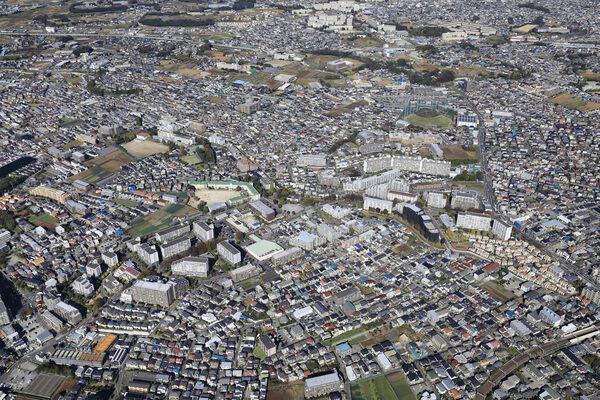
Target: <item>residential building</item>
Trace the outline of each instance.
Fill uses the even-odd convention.
[[[456,226],[460,228],[489,232],[490,230],[491,219],[488,215],[465,212],[466,213],[458,213],[457,215]]]
[[[210,224],[210,225],[202,221],[194,221],[193,226],[193,230],[195,234],[201,241],[206,242],[213,240],[215,236],[214,225]]]
[[[242,259],[242,254],[240,250],[228,241],[221,241],[217,246],[217,251],[219,255],[231,264],[235,265],[241,263]]]
[[[161,254],[163,260],[165,260],[183,253],[191,249],[191,240],[187,237],[182,237],[163,244],[159,246]]]
[[[144,281],[136,281],[132,288],[132,298],[134,302],[138,302],[165,307],[165,308],[171,305],[175,299],[175,292],[173,282],[168,283]]]
[[[210,265],[210,257],[200,256],[202,257],[186,257],[182,259],[176,261],[171,264],[171,270],[174,275],[188,276],[193,277],[207,277],[209,271]]]

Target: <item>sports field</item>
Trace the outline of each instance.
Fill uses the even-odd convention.
[[[143,140],[135,139],[121,146],[129,153],[129,154],[137,158],[144,158],[156,154],[165,153],[170,150],[167,145],[148,140]]]
[[[129,230],[129,234],[134,237],[141,237],[150,235],[168,227],[169,227],[174,217],[180,217],[188,215],[193,215],[199,211],[189,206],[178,204],[171,204],[153,213],[149,214],[137,219]]]
[[[415,113],[408,116],[404,119],[412,125],[423,128],[440,129],[444,129],[452,127],[453,123],[452,119],[443,114],[439,114],[430,116],[420,115]]]

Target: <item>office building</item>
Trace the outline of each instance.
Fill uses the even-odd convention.
[[[174,275],[178,275],[192,277],[207,277],[209,271],[210,265],[210,257],[200,256],[202,257],[186,257],[182,259],[176,261],[171,264],[171,270]]]
[[[311,398],[325,396],[330,393],[343,390],[344,386],[343,382],[336,369],[330,373],[307,378],[305,382],[305,388],[304,392],[305,398]]]
[[[175,239],[167,243],[160,245],[160,249],[161,255],[163,260],[165,260],[183,253],[191,249],[191,240],[187,237],[183,237],[181,238]]]
[[[195,221],[193,224],[193,230],[198,239],[204,242],[207,242],[213,240],[215,236],[214,227],[212,224],[208,224],[204,222],[200,221]]]
[[[217,250],[218,254],[231,264],[235,265],[241,263],[242,257],[241,251],[228,241],[221,241],[217,246]]]
[[[160,231],[156,233],[155,237],[157,241],[164,243],[171,241],[175,239],[188,233],[190,230],[189,224],[184,223]]]
[[[40,314],[40,315],[43,321],[46,325],[49,328],[55,331],[55,332],[59,332],[64,326],[63,322],[58,318],[51,312],[47,310]]]
[[[504,240],[509,240],[512,234],[512,227],[513,226],[508,223],[506,223],[498,219],[494,219],[492,226],[492,233],[494,233],[499,239]]]
[[[167,307],[171,305],[175,299],[175,292],[173,282],[166,283],[145,281],[136,281],[132,288],[132,298],[134,302],[139,302],[163,307]]]
[[[456,226],[460,228],[468,229],[472,230],[485,231],[485,232],[490,231],[491,218],[488,215],[465,212],[466,213],[458,213],[457,215]]]

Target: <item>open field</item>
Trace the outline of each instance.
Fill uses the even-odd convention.
[[[182,64],[178,63],[168,60],[161,60],[158,69],[162,71],[176,73],[176,74],[190,77],[199,79],[204,77],[209,74],[196,66],[192,64]]]
[[[169,151],[169,147],[165,144],[159,143],[152,141],[135,139],[121,146],[129,153],[129,154],[137,158],[142,158],[161,153],[165,153]]]
[[[42,214],[31,215],[26,219],[34,225],[43,227],[49,229],[54,229],[58,224],[58,220],[53,216],[47,213],[40,213]]]
[[[196,209],[185,205],[177,204],[171,204],[155,212],[142,217],[136,220],[133,226],[129,230],[129,234],[134,237],[143,236],[147,236],[166,228],[169,227],[174,217],[180,217],[188,215],[192,215],[198,212]]]
[[[123,150],[117,148],[113,151],[107,154],[95,158],[87,162],[88,169],[78,174],[71,177],[72,180],[81,180],[93,184],[100,182],[120,170],[123,165],[127,164],[133,160],[133,158]]]
[[[563,93],[555,97],[548,99],[549,102],[556,104],[561,105],[567,108],[577,110],[581,112],[585,112],[597,110],[600,110],[600,103],[598,103],[581,99],[567,93]]]
[[[410,114],[404,119],[412,125],[423,128],[444,129],[449,128],[453,126],[453,121],[448,117],[442,114],[431,117],[420,116],[416,114]]]
[[[343,105],[339,105],[334,108],[325,115],[327,115],[333,117],[337,117],[347,113],[351,112],[356,108],[367,105],[367,102],[363,100],[358,100],[360,101],[353,102],[349,104]]]
[[[267,395],[267,400],[304,400],[304,381],[298,381],[287,383],[276,383],[272,381],[269,381]]]
[[[385,376],[379,376],[375,378],[361,381],[351,386],[352,400],[377,400],[381,399],[390,400],[401,400],[396,394],[389,381]]]

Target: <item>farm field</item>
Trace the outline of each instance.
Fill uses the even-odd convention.
[[[385,376],[379,376],[375,378],[361,381],[351,386],[351,394],[353,400],[376,400],[380,399],[391,400],[401,400],[396,394],[391,384]]]
[[[129,230],[129,234],[134,237],[138,237],[147,236],[166,228],[169,227],[174,217],[180,217],[188,215],[192,215],[198,212],[196,209],[185,205],[177,204],[171,204],[155,212],[142,217],[135,221],[134,225]]]
[[[396,395],[399,400],[416,400],[416,397],[412,391],[408,382],[405,377],[403,373],[399,371],[391,374],[387,375],[387,379],[392,387]]]
[[[123,150],[116,147],[114,150],[106,154],[97,157],[87,162],[88,169],[78,174],[71,177],[71,180],[81,180],[91,184],[95,184],[109,177],[113,174],[120,170],[122,166],[127,164],[133,160],[133,157]]]

